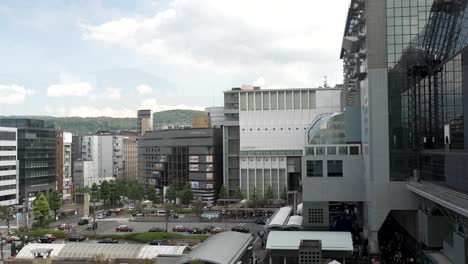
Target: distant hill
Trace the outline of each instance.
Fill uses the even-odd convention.
[[[94,133],[101,130],[116,131],[136,131],[137,122],[136,118],[122,118],[100,117],[90,117],[86,118],[76,117],[62,117],[40,116],[17,116],[20,117],[24,117],[36,119],[41,119],[54,124],[56,128],[67,132],[71,132],[75,135],[81,135]],[[207,115],[207,113],[203,111],[187,110],[169,110],[167,111],[157,112],[153,114],[153,120],[154,124],[163,125],[190,124],[193,116]]]

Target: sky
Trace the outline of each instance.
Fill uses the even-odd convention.
[[[206,107],[223,105],[223,91],[246,84],[258,85],[265,89],[317,87],[324,84],[324,75],[331,86],[342,82],[342,65],[339,56],[349,0],[331,0],[323,1],[301,0],[282,1],[278,0],[111,0],[55,0],[33,1],[1,0],[0,6],[0,115],[40,115],[93,117],[100,116],[123,117],[135,117],[138,109],[151,109],[155,112],[174,109],[189,109],[202,110]]]

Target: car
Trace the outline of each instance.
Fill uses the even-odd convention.
[[[205,226],[203,229],[206,231],[204,232],[209,232],[216,227],[212,226]]]
[[[250,231],[249,229],[243,226],[235,226],[237,227],[233,227],[231,230],[231,231],[243,233],[249,233]]]
[[[260,225],[264,225],[267,223],[262,219],[258,219],[256,222],[256,224]]]
[[[47,236],[42,236],[44,237],[39,238],[39,242],[42,243],[52,243],[53,241],[51,238]]]
[[[135,207],[131,206],[130,206],[126,209],[129,210],[135,210]]]
[[[80,235],[74,235],[66,239],[65,240],[65,241],[74,242],[81,242],[87,239],[85,238],[87,237]]]
[[[91,222],[93,223],[89,223],[87,229],[88,230],[93,230],[97,229],[98,226],[97,222]]]
[[[154,227],[148,230],[150,231],[147,232],[166,232],[166,230],[162,228],[156,227]]]
[[[144,213],[142,212],[138,212],[131,215],[134,217],[140,217],[144,216]]]
[[[86,219],[80,219],[82,220],[78,221],[78,225],[85,225],[89,224],[89,221]]]
[[[118,243],[118,240],[111,238],[104,238],[106,239],[99,240],[98,243],[114,244]]]
[[[216,234],[224,232],[225,231],[221,228],[219,227],[215,227],[217,228],[214,228],[211,230],[210,231],[211,234]]]
[[[105,217],[105,215],[101,213],[99,214],[97,214],[96,217],[98,219],[104,219]]]
[[[173,232],[188,232],[189,230],[190,229],[181,225],[177,225],[179,226],[176,226],[173,228],[172,229]]]
[[[163,245],[167,245],[167,242],[164,240],[153,240],[148,243],[150,245],[155,245],[159,246]]]
[[[46,234],[42,237],[47,237],[51,239],[53,241],[54,241],[58,238],[54,235],[52,234]]]
[[[193,230],[188,231],[189,233],[194,234],[206,234],[206,231],[204,229],[196,228],[191,229]]]
[[[133,230],[133,228],[126,225],[121,225],[115,229],[118,232],[132,232]]]
[[[68,224],[61,224],[58,226],[58,230],[64,231],[67,230],[72,229],[72,226]]]

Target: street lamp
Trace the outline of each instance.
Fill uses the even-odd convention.
[[[113,206],[113,212],[115,212],[115,194],[116,188],[114,185],[112,188],[112,192]]]

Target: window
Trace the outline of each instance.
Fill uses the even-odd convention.
[[[271,110],[277,110],[277,100],[278,100],[277,96],[277,92],[271,92]]]
[[[328,177],[343,177],[343,161],[341,160],[328,160],[327,163]]]
[[[255,94],[255,110],[262,110],[262,99],[261,94],[262,93],[258,92],[253,93]]]
[[[285,92],[278,92],[278,109],[280,110],[284,110],[285,108]]]
[[[288,91],[287,93],[286,91],[286,109],[291,110],[289,109],[293,109],[293,93]]]
[[[307,177],[322,177],[323,175],[323,161],[319,160],[308,160],[306,164],[307,166],[306,170],[307,174]]]
[[[316,107],[316,100],[315,91],[310,91],[309,94],[309,109],[315,109]]]
[[[16,133],[14,132],[7,132],[1,131],[0,134],[0,140],[12,141],[16,140]]]
[[[263,98],[263,110],[270,110],[270,101],[269,94],[268,92],[264,92],[263,94],[262,92]]]
[[[247,110],[247,97],[246,93],[242,93],[240,94],[240,98],[241,110],[243,111]]]

